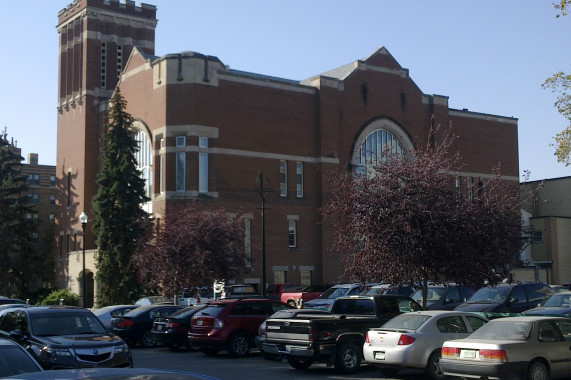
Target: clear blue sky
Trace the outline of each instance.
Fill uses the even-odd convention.
[[[449,96],[449,107],[519,118],[519,142],[520,174],[525,170],[531,171],[531,180],[570,176],[571,168],[557,162],[551,144],[555,135],[566,127],[567,121],[554,109],[555,94],[540,87],[544,80],[557,71],[571,72],[571,16],[556,18],[550,0],[405,1],[395,0],[243,0],[149,0],[145,2],[157,6],[156,55],[189,51],[215,56],[231,68],[295,80],[301,80],[368,56],[381,46],[385,46],[403,67],[409,69],[411,77],[424,93]],[[1,60],[0,127],[16,140],[25,159],[29,153],[39,153],[40,164],[56,165],[56,145],[58,58],[57,12],[70,4],[71,0],[2,1],[3,20],[0,26],[4,55]]]

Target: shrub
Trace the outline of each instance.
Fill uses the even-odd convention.
[[[68,291],[64,289],[55,290],[50,293],[41,303],[43,305],[60,305],[60,299],[63,299],[63,304],[70,306],[78,306],[79,304],[78,296],[75,294]]]

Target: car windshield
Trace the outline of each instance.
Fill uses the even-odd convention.
[[[467,301],[471,303],[475,302],[494,303],[501,303],[505,301],[509,294],[511,287],[488,287],[480,289]]]
[[[444,295],[446,288],[444,287],[429,287],[427,293],[427,302],[436,301],[440,300],[443,295]],[[420,289],[415,292],[411,296],[415,301],[420,302],[422,301],[422,289]]]
[[[330,288],[327,290],[320,296],[317,298],[324,299],[333,299],[337,298],[346,294],[349,289],[349,287],[336,287],[334,288]]]
[[[548,307],[570,307],[571,301],[571,293],[568,294],[564,293],[558,293],[547,300],[543,305],[543,306]]]
[[[106,334],[106,330],[96,317],[89,312],[80,312],[74,313],[67,312],[63,313],[57,313],[35,314],[30,315],[31,333],[36,336],[59,336],[85,334]]]
[[[489,322],[470,335],[470,339],[502,340],[524,340],[528,339],[532,329],[533,323],[529,322],[512,321],[508,321],[500,319],[496,319]]]
[[[384,329],[399,329],[416,330],[432,317],[428,315],[416,314],[402,314],[395,317],[390,320],[381,327]]]
[[[2,345],[0,348],[0,377],[4,377],[17,375],[32,372],[37,372],[42,370],[37,363],[31,358],[19,347],[15,345]]]

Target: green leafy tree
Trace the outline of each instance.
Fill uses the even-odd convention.
[[[9,141],[5,132],[0,135],[0,292],[5,295],[22,294],[27,290],[29,280],[35,277],[37,268],[37,262],[31,240],[34,230],[33,221],[25,216],[32,211],[27,193],[28,185],[26,176],[21,174],[21,163],[23,159],[18,149]]]
[[[386,281],[396,284],[410,283],[421,284],[425,301],[428,281],[452,281],[467,285],[480,285],[486,280],[492,283],[502,280],[507,273],[508,264],[513,264],[522,246],[522,227],[519,184],[503,180],[497,170],[491,178],[469,185],[465,181],[460,191],[456,190],[454,173],[462,166],[460,155],[449,153],[453,138],[445,138],[440,142],[421,147],[403,156],[388,154],[379,159],[377,165],[368,167],[368,174],[359,176],[347,172],[339,174],[331,181],[331,199],[323,211],[335,229],[333,251],[340,252],[347,277],[363,282]]]
[[[59,305],[61,302],[63,305],[74,306],[78,306],[79,302],[78,296],[64,289],[59,290],[55,290],[50,293],[46,298],[41,301],[40,305]]]
[[[247,262],[244,251],[244,222],[240,215],[234,216],[229,215],[223,210],[211,209],[199,209],[195,203],[186,206],[180,205],[168,211],[162,225],[141,249],[138,249],[134,259],[140,276],[140,280],[150,292],[173,296],[184,288],[212,285],[214,280],[230,279],[246,269]]]
[[[555,146],[555,152],[558,162],[564,163],[568,167],[571,163],[571,78],[571,74],[560,71],[547,79],[542,85],[542,88],[549,89],[558,94],[556,99],[555,106],[560,114],[564,116],[570,123],[565,129],[554,137],[555,143],[550,145]],[[555,17],[566,16],[571,5],[571,0],[562,0],[558,3],[554,3],[553,6],[559,12]]]
[[[149,215],[142,209],[142,205],[149,200],[145,193],[145,184],[137,167],[135,155],[138,150],[138,146],[132,126],[132,116],[125,111],[126,103],[118,88],[110,101],[111,106],[106,128],[102,158],[102,167],[97,177],[98,191],[93,201],[95,215],[93,225],[98,250],[97,263],[97,278],[101,286],[99,303],[103,305],[129,303],[134,302],[140,293],[135,269],[132,263],[132,258],[138,239],[142,237],[148,227]]]

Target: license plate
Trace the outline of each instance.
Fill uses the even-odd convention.
[[[157,331],[163,331],[163,325],[158,325],[157,327]]]
[[[203,325],[203,321],[202,320],[198,320],[197,322],[197,326],[202,326]]]
[[[476,351],[474,350],[461,350],[460,357],[465,358],[476,358]]]
[[[385,360],[385,352],[374,352],[374,359],[377,360]]]

